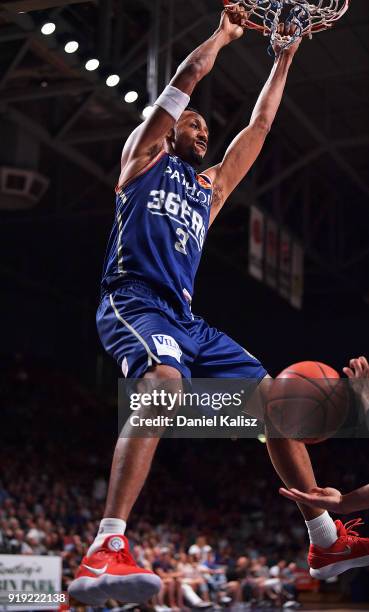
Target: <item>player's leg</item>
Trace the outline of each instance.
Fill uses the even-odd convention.
[[[129,545],[124,533],[129,513],[141,490],[147,476],[161,433],[156,432],[140,436],[131,436],[130,424],[127,420],[115,448],[105,512],[95,539],[78,569],[76,577],[69,587],[69,593],[78,600],[91,605],[100,605],[110,598],[127,602],[142,602],[159,592],[161,585],[160,578],[148,570],[138,567],[129,552]],[[104,347],[118,362],[125,376],[138,380],[137,391],[141,393],[164,389],[178,391],[182,376],[189,376],[190,372],[186,364],[187,358],[188,340],[186,332],[177,324],[169,308],[166,314],[163,301],[159,304],[151,290],[141,284],[134,284],[123,288],[104,298],[98,310],[98,328]],[[180,349],[175,337],[182,343]]]
[[[288,488],[297,488],[295,483],[299,482],[304,492],[308,491],[317,486],[315,477],[309,454],[305,445],[301,442],[297,440],[268,436],[268,431],[266,431],[267,437],[266,442],[270,458],[277,473]],[[306,522],[312,521],[323,514],[325,510],[317,508],[313,509],[299,503],[298,506]],[[270,382],[271,378],[267,375],[262,382],[259,389],[264,405],[267,403]],[[327,547],[336,540],[336,530],[332,518],[328,527],[328,538]],[[323,546],[323,541],[319,544]],[[309,524],[307,524],[309,531]]]
[[[267,446],[270,458],[275,469],[281,479],[288,488],[296,488],[300,487],[305,493],[317,486],[316,481],[309,455],[305,445],[299,441],[287,439],[271,438],[267,438]],[[309,535],[310,543],[325,548],[327,548],[334,544],[338,538],[336,526],[328,512],[322,509],[310,508],[302,504],[298,504],[300,510],[305,520]]]
[[[317,486],[315,477],[309,454],[304,444],[296,440],[280,438],[269,438],[267,435],[267,446],[270,458],[277,473],[288,488],[297,488],[295,483],[299,482],[303,491],[308,491]],[[321,515],[325,511],[317,508],[314,509],[299,503],[298,505],[306,521],[313,519]]]
[[[97,535],[84,558],[75,578],[69,588],[69,592],[76,600],[93,605],[101,605],[108,599],[129,602],[137,602],[146,601],[159,592],[161,585],[160,577],[148,570],[138,567],[129,552],[129,544],[124,535],[127,519],[148,475],[154,454],[160,439],[160,435],[136,437],[134,429],[127,421],[116,445],[112,465],[106,507]],[[147,393],[164,388],[170,392],[178,392],[181,385],[181,373],[174,368],[166,365],[155,365],[151,371],[145,373],[138,387],[138,392]],[[150,411],[151,406],[145,406],[144,411]]]
[[[252,399],[248,403],[247,410],[257,417],[262,419],[264,412],[264,407],[270,383],[270,377],[257,359],[227,335],[207,326],[206,322],[202,321],[198,325],[198,333],[201,339],[202,349],[195,362],[196,374],[205,377],[230,377],[255,380],[255,392]],[[294,440],[278,439],[267,439],[267,445],[272,462],[277,472],[286,486],[300,488],[291,482],[298,482],[302,490],[307,491],[316,486],[315,478],[309,455],[304,444]],[[322,515],[324,511],[301,506],[301,510],[306,521],[310,521]],[[331,518],[328,525],[336,535],[336,529]],[[331,543],[330,539],[327,546]]]
[[[127,521],[131,510],[140,493],[149,472],[153,457],[160,439],[159,437],[130,437],[128,430],[124,430],[117,442],[113,458],[104,518],[109,518],[113,517]],[[157,365],[144,374],[142,383],[138,389],[139,393],[150,392],[155,389],[160,390],[164,384],[167,391],[178,392],[181,379],[181,373],[173,367],[162,365]]]
[[[268,436],[267,430],[267,447],[271,461],[277,473],[288,488],[298,488],[296,484],[298,482],[304,492],[306,492],[317,486],[315,476],[308,451],[305,444],[297,440],[282,438],[274,438]],[[325,548],[332,546],[337,540],[338,536],[336,526],[328,512],[317,508],[313,509],[302,504],[298,504],[300,510],[303,516],[308,532],[310,544]],[[269,384],[268,377],[266,377],[260,385],[260,391],[265,404],[268,398]]]

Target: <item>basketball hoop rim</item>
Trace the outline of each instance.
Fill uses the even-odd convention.
[[[307,36],[312,33],[314,33],[332,28],[334,22],[341,18],[345,14],[349,8],[351,0],[345,0],[345,1],[341,9],[334,18],[331,23],[323,24],[315,24],[304,33],[303,32],[303,36]],[[264,34],[268,34],[271,32],[270,28],[256,23],[251,20],[247,20],[245,29],[252,29],[260,32]],[[223,0],[224,7],[230,4],[229,0]]]

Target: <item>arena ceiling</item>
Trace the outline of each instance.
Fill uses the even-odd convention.
[[[31,211],[4,214],[3,232],[19,226],[32,227],[52,219],[74,220],[78,218],[110,220],[112,212],[112,189],[117,179],[122,142],[141,119],[141,112],[186,55],[212,32],[219,18],[218,0],[93,0],[84,2],[52,0],[9,0],[0,5],[0,122],[13,128],[12,136],[0,140],[1,163],[15,163],[14,141],[24,142],[26,135],[34,169],[50,179],[50,185],[38,206]],[[243,262],[248,205],[255,202],[274,216],[280,225],[287,226],[303,244],[307,255],[308,290],[310,294],[352,292],[369,301],[369,192],[368,169],[369,126],[368,107],[369,71],[369,3],[365,0],[353,0],[349,11],[332,31],[321,33],[304,42],[296,57],[280,112],[261,157],[247,179],[236,192],[211,234],[208,250],[244,273]],[[200,85],[193,101],[209,120],[211,139],[207,165],[217,161],[236,132],[247,123],[258,93],[273,63],[267,52],[267,40],[255,32],[247,32],[244,38],[223,51],[212,74]],[[79,41],[79,52],[69,55],[63,51],[68,38]],[[56,32],[44,37],[39,30],[45,21],[55,21]],[[108,88],[104,81],[109,73],[119,74],[121,83],[115,88]],[[122,98],[130,88],[139,92],[138,103],[126,104]],[[96,56],[101,63],[97,72],[86,72],[85,61]],[[98,222],[91,231],[100,232]]]

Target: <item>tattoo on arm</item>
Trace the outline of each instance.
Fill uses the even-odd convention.
[[[223,193],[223,188],[220,184],[215,184],[213,188],[212,205],[215,208],[222,205],[223,201],[224,194]]]
[[[223,187],[218,184],[214,184],[212,200],[210,214],[209,226],[212,224],[215,218],[221,209],[223,205],[224,201],[224,194]]]

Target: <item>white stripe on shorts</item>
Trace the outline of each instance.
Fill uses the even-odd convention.
[[[123,227],[121,209],[117,213],[118,236],[117,241],[117,257],[118,273],[124,274],[123,250],[122,237],[123,231]],[[124,205],[127,199],[122,189],[118,193],[121,202]]]
[[[162,364],[160,360],[155,354],[153,354],[148,345],[142,336],[121,316],[118,310],[115,305],[112,294],[109,294],[110,303],[117,319],[132,333],[143,346],[147,352],[148,362],[148,367],[151,367],[153,365],[153,361],[158,364]]]

